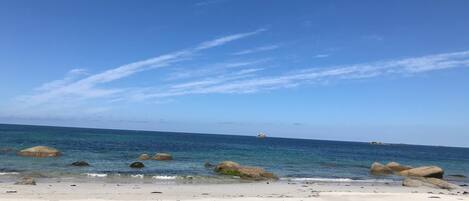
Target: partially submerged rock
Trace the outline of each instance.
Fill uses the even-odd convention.
[[[218,173],[220,174],[233,176],[238,177],[243,179],[256,180],[277,180],[278,178],[277,176],[272,173],[268,172],[266,172],[263,168],[255,167],[251,167],[241,166],[237,163],[232,161],[224,161],[217,165],[214,170]]]
[[[19,178],[21,179],[16,182],[15,181],[15,185],[36,185],[36,184],[35,180],[31,177],[26,176],[21,178]]]
[[[443,178],[444,172],[445,171],[441,168],[436,166],[424,166],[422,167],[414,168],[407,170],[402,171],[398,173],[399,175],[409,177],[422,177],[439,178],[439,179]]]
[[[215,171],[217,172],[221,172],[222,173],[226,171],[236,170],[240,168],[240,165],[238,163],[231,161],[224,161],[220,163],[215,167]]]
[[[141,162],[134,162],[130,164],[129,167],[134,168],[144,168],[145,167],[143,163]]]
[[[1,147],[0,150],[0,154],[3,153],[9,153],[15,151],[15,149],[8,147]]]
[[[33,147],[25,149],[22,150],[17,153],[19,156],[34,157],[57,157],[61,155],[61,152],[58,150],[54,148],[45,146],[36,146],[34,147]]]
[[[138,160],[149,160],[150,158],[151,157],[147,154],[141,154],[138,158]]]
[[[466,176],[461,174],[454,174],[452,175],[447,175],[449,176],[457,178],[466,178]]]
[[[371,167],[370,169],[370,173],[374,175],[383,175],[392,174],[393,172],[393,170],[386,166],[380,163],[376,162],[374,162]]]
[[[211,168],[215,167],[215,165],[210,163],[211,162],[205,162],[204,165],[205,168]]]
[[[406,170],[412,169],[413,168],[409,166],[405,166],[400,164],[396,162],[389,162],[389,163],[385,165],[390,169],[395,172],[400,172]]]
[[[90,166],[89,163],[88,163],[85,161],[77,161],[70,164],[72,166],[83,167]]]
[[[156,160],[164,161],[165,160],[172,160],[173,158],[171,154],[167,153],[157,153],[154,157],[153,159]]]
[[[460,188],[458,185],[452,184],[444,180],[436,178],[415,177],[414,177],[409,177],[405,178],[402,185],[404,186],[411,187],[419,187],[424,186],[434,188],[444,189],[451,190]]]

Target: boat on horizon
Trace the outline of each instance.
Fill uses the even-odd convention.
[[[259,138],[266,138],[267,136],[265,133],[261,132],[256,136]]]

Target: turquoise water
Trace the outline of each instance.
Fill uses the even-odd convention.
[[[63,155],[57,158],[33,158],[16,156],[15,151],[0,151],[0,179],[10,179],[23,174],[34,174],[49,178],[79,178],[83,179],[102,178],[124,178],[156,180],[168,180],[180,178],[187,178],[232,179],[214,174],[212,170],[203,166],[205,162],[215,163],[226,160],[236,161],[244,165],[259,166],[275,173],[284,179],[307,179],[316,180],[320,179],[363,180],[393,180],[398,178],[393,176],[377,177],[370,175],[368,171],[372,162],[377,161],[384,163],[391,161],[397,161],[403,164],[414,166],[427,165],[437,165],[445,169],[447,175],[464,175],[469,176],[469,148],[462,148],[404,145],[371,145],[367,143],[275,138],[259,139],[255,137],[205,134],[158,132],[52,127],[39,126],[7,125],[0,124],[0,148],[10,148],[17,150],[33,146],[42,145],[54,147],[62,151]],[[152,155],[157,152],[169,152],[174,156],[174,161],[144,161],[146,167],[140,170],[132,169],[127,166],[143,152]],[[78,160],[84,160],[92,165],[89,167],[72,167],[68,164]],[[467,178],[454,177],[448,176],[447,179],[459,182],[468,182]]]

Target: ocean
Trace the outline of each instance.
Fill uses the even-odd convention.
[[[136,182],[239,182],[239,179],[217,175],[211,169],[204,166],[205,161],[214,164],[226,160],[232,160],[244,165],[262,167],[278,175],[282,180],[293,181],[363,181],[386,182],[399,181],[399,176],[374,176],[369,174],[369,167],[375,161],[383,163],[394,161],[411,166],[436,165],[445,169],[446,179],[459,183],[468,183],[469,179],[458,175],[469,176],[469,148],[408,145],[398,144],[372,145],[368,143],[279,138],[269,137],[261,140],[255,136],[244,136],[142,131],[57,127],[43,126],[11,125],[0,124],[0,182],[14,180],[23,175],[34,175],[38,177],[60,181],[73,180],[81,181]],[[34,158],[17,156],[16,151],[38,145],[50,146],[60,150],[63,156],[55,158]],[[174,161],[143,161],[146,167],[142,169],[130,169],[129,164],[137,160],[138,156],[143,153],[153,155],[158,152],[167,152],[173,155]],[[92,165],[88,167],[73,167],[68,165],[79,160],[85,160]]]

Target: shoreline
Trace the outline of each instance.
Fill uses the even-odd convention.
[[[469,195],[462,193],[469,191],[467,187],[451,191],[424,187],[404,187],[399,185],[382,183],[368,183],[332,182],[263,182],[228,184],[164,184],[130,183],[125,184],[111,183],[85,183],[71,182],[39,183],[35,185],[15,185],[11,183],[0,183],[0,201],[21,200],[27,201],[59,200],[156,200],[224,200],[289,200],[293,201],[308,200],[377,200],[410,200],[414,201],[427,200],[431,197],[443,200],[469,200]]]

